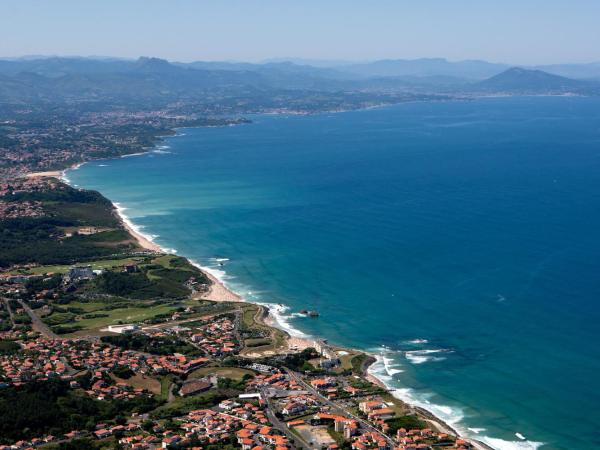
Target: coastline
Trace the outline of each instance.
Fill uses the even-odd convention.
[[[308,347],[314,347],[318,339],[292,327],[281,317],[287,306],[250,301],[259,306],[263,312],[256,319],[262,323],[270,327],[276,328],[286,334],[286,347],[301,350]],[[395,400],[406,406],[408,410],[418,414],[423,419],[435,426],[442,432],[446,432],[471,443],[472,447],[481,450],[504,450],[504,447],[493,447],[455,428],[429,410],[410,401],[394,396]],[[212,283],[208,291],[195,298],[213,301],[224,301],[247,302],[243,297],[228,287],[219,276],[215,275],[213,270],[189,259],[188,260],[208,276]],[[152,238],[143,234],[139,229],[124,213],[125,208],[110,200],[123,226],[136,240],[139,246],[153,252],[170,253],[177,253],[173,250],[164,248],[153,242]],[[399,389],[388,385],[372,371],[374,365],[380,360],[381,356],[362,349],[349,349],[366,354],[369,358],[367,364],[364,365],[362,376],[369,381],[393,393]],[[81,162],[60,171],[31,173],[25,176],[55,177],[66,183],[72,185],[66,175],[69,170],[76,170],[87,162]],[[158,143],[153,147],[149,147],[146,151],[119,156],[118,158],[141,156],[154,152],[158,147]],[[176,137],[176,134],[168,137]]]
[[[190,262],[205,274],[212,282],[207,292],[203,293],[196,298],[200,299],[213,301],[240,302],[245,301],[241,296],[230,289],[208,269],[190,260]],[[150,251],[163,253],[167,254],[172,252],[153,242],[152,238],[147,236],[140,232],[138,227],[124,214],[124,208],[117,203],[112,203],[115,211],[122,225],[135,239],[140,247]]]
[[[276,328],[285,333],[287,347],[301,350],[315,346],[317,340],[309,336],[295,336],[289,333],[289,329],[281,324],[269,306],[259,303],[249,302],[258,305],[261,309],[261,313],[256,317],[257,321],[267,326]],[[243,297],[228,287],[209,269],[191,260],[190,261],[210,279],[212,283],[208,291],[195,297],[202,300],[230,302],[247,302]],[[399,398],[394,397],[410,410],[415,412],[442,432],[467,440],[478,450],[494,450],[494,448],[478,440],[465,436],[430,411],[422,407],[411,404]],[[123,208],[113,203],[116,212],[125,229],[133,236],[141,247],[151,251],[170,253],[137,230],[135,226],[127,216],[123,214]],[[362,377],[386,390],[394,390],[369,370],[378,360],[378,355],[374,355],[367,351],[355,349],[348,350],[359,351],[367,355],[368,359],[362,369]]]
[[[122,214],[122,208],[119,207],[118,204],[113,203],[113,206],[120,221],[123,226],[135,239],[140,247],[144,248],[151,251],[158,252],[163,252],[168,253],[158,245],[153,242],[138,231],[132,223],[126,216]]]
[[[202,267],[198,268],[210,279],[212,283],[208,291],[199,296],[200,299],[213,301],[217,302],[221,301],[232,302],[243,302],[245,301],[241,296],[230,289],[214,275]]]
[[[200,270],[208,277],[212,284],[209,287],[208,291],[201,293],[193,298],[201,300],[207,300],[217,302],[247,302],[242,296],[231,289],[210,269],[192,260],[188,259],[189,262]],[[316,343],[315,339],[308,337],[293,336],[286,327],[282,326],[273,313],[272,308],[266,305],[252,302],[248,302],[255,304],[261,308],[261,312],[256,318],[257,321],[269,327],[276,328],[286,334],[286,347],[301,350],[311,347],[315,347]],[[112,203],[118,217],[123,226],[135,239],[139,246],[150,251],[163,253],[167,254],[172,252],[153,242],[151,238],[144,235],[138,229],[123,212],[125,210],[117,203]],[[365,376],[367,376],[367,367],[365,367]],[[374,362],[375,357],[371,357]]]

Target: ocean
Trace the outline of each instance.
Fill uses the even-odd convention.
[[[333,343],[371,351],[379,357],[371,370],[401,397],[425,407],[462,432],[499,449],[600,449],[599,336],[600,292],[600,99],[571,97],[508,97],[437,103],[411,103],[371,110],[307,116],[257,115],[251,124],[218,128],[184,129],[145,155],[89,163],[66,175],[74,185],[101,191],[144,233],[161,245],[206,266],[247,299],[272,305],[279,322],[293,333],[324,337]],[[319,318],[299,317],[299,309],[316,309]]]

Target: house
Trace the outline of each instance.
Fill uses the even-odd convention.
[[[170,437],[165,437],[162,442],[162,447],[163,449],[167,449],[174,445],[178,444],[182,441],[182,437],[180,436],[175,435]]]
[[[374,410],[384,408],[386,407],[386,404],[381,400],[370,400],[362,402],[359,403],[359,407],[360,411],[364,413],[368,413]]]
[[[241,439],[240,443],[242,447],[242,450],[250,450],[252,449],[254,445],[254,441],[253,440],[248,438],[243,438],[245,439]]]
[[[212,383],[206,380],[194,380],[185,383],[179,391],[179,395],[183,397],[184,396],[192,395],[197,393],[204,392],[208,390],[212,387]]]
[[[77,266],[70,268],[65,278],[65,281],[70,282],[75,282],[83,280],[88,280],[94,278],[95,274],[91,267],[92,266]]]
[[[229,400],[225,400],[221,402],[220,402],[218,406],[220,408],[224,410],[229,411],[241,405],[233,401]]]
[[[286,423],[286,424],[288,427],[289,428],[297,426],[305,425],[307,423],[303,420],[299,419],[297,420],[293,420]]]
[[[387,408],[383,408],[372,410],[368,415],[369,419],[386,419],[391,418],[395,416],[395,412],[393,409],[386,407]]]
[[[95,431],[94,434],[98,439],[104,439],[110,437],[112,434],[113,433],[109,430],[105,429],[102,429]]]
[[[107,327],[107,331],[120,334],[128,333],[139,329],[139,325],[133,324],[122,324],[120,325],[110,325]]]
[[[349,385],[344,387],[344,391],[348,392],[351,395],[357,395],[359,394],[361,390],[352,386]]]
[[[307,410],[308,409],[306,405],[304,404],[299,403],[291,401],[286,404],[282,410],[282,414],[287,415],[292,415],[300,413]]]
[[[124,266],[124,272],[129,273],[135,273],[139,271],[139,269],[137,265],[135,264],[127,264],[125,265]]]
[[[324,369],[329,369],[334,367],[340,364],[340,360],[336,357],[337,358],[324,358],[320,359],[319,364],[320,367]]]
[[[319,379],[311,380],[310,383],[312,387],[319,390],[326,389],[335,385],[335,381],[333,379],[329,378],[322,378],[324,379]]]
[[[64,435],[66,439],[73,439],[81,435],[82,434],[80,431],[74,430],[72,431],[64,434]]]

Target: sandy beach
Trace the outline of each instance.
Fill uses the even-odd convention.
[[[297,350],[301,351],[311,347],[314,348],[315,346],[315,341],[308,338],[303,338],[290,336],[287,340],[288,348]]]
[[[36,172],[30,173],[25,176],[28,178],[35,178],[52,177],[59,178],[63,175],[63,171],[46,171],[44,172]]]
[[[207,292],[201,294],[198,298],[213,301],[239,302],[244,301],[242,297],[228,288],[216,277],[204,269],[200,268],[203,272],[212,282]],[[122,224],[135,239],[140,247],[152,251],[164,253],[168,253],[157,244],[147,238],[133,227],[130,221],[119,212],[119,208],[115,205],[115,210]]]
[[[202,299],[214,301],[240,302],[244,301],[242,297],[234,292],[228,288],[219,280],[216,277],[205,270],[203,271],[211,281],[212,283],[207,292],[201,294],[200,297]]]
[[[120,220],[123,225],[127,230],[135,239],[140,247],[149,250],[157,252],[164,252],[162,248],[158,245],[146,238],[132,227],[130,223],[119,214],[118,213]]]
[[[75,170],[82,166],[86,162],[80,162],[74,164],[66,169],[62,170],[47,171],[33,172],[25,174],[24,173],[24,177],[29,178],[57,178],[65,182],[69,181],[65,179],[65,175],[68,170]]]

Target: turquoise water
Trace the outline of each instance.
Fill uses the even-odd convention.
[[[160,244],[215,270],[249,299],[288,306],[276,309],[281,321],[298,332],[325,337],[335,343],[370,350],[381,356],[373,370],[402,396],[424,405],[463,431],[498,448],[520,448],[591,449],[600,447],[599,340],[600,290],[600,99],[549,98],[504,98],[462,102],[405,104],[383,109],[304,117],[256,116],[253,124],[232,127],[183,130],[180,136],[167,139],[164,146],[147,155],[90,163],[67,175],[74,184],[99,190],[126,209],[125,214]],[[302,308],[317,309],[321,315],[318,319],[300,318],[295,312]],[[216,260],[228,258],[220,268]]]

